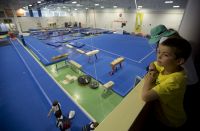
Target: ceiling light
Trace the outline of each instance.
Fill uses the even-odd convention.
[[[71,3],[75,4],[78,2],[74,1]]]
[[[181,6],[177,5],[175,6],[172,7],[174,8],[179,8]]]
[[[95,6],[99,6],[99,4],[94,4]]]
[[[167,4],[173,3],[173,1],[165,1],[166,5]]]
[[[104,8],[104,6],[101,6],[101,8]]]
[[[42,1],[37,1],[38,4],[42,3],[40,2]]]
[[[117,8],[117,6],[113,6],[113,8]]]
[[[29,6],[31,7],[33,5],[30,4]]]

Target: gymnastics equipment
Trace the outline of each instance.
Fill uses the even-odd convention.
[[[67,44],[66,46],[71,49],[74,47],[72,46]]]
[[[82,67],[83,66],[78,63],[72,60],[70,60],[69,63],[76,67],[76,68],[81,69]]]
[[[77,77],[75,76],[67,75],[65,76],[67,79],[68,80],[71,82],[75,81],[76,79],[77,81]]]
[[[81,47],[85,46],[85,44],[80,42],[72,42],[68,43],[68,44],[77,48],[81,48]],[[80,39],[80,37],[73,37],[69,39],[69,37],[67,41],[70,41]]]
[[[63,54],[56,56],[52,57],[52,61],[56,61],[60,59],[68,57],[68,54],[66,53],[64,54]]]
[[[75,69],[78,69],[80,71],[82,69],[82,65],[81,65],[78,63],[72,60],[70,60],[69,63],[71,64],[71,68],[76,72],[77,70]],[[79,72],[78,71],[78,73],[79,73]]]
[[[64,83],[62,84],[67,84],[75,81],[76,79],[77,81],[77,77],[75,76],[70,75],[66,75],[65,78],[67,78],[62,81]]]
[[[86,53],[84,53],[88,56],[92,56],[97,54],[98,52],[99,54],[99,50],[94,50],[90,51]]]
[[[82,50],[78,49],[76,49],[76,51],[82,54],[84,54],[86,53]]]
[[[104,87],[104,91],[108,91],[110,89],[114,86],[114,82],[112,81],[110,81],[106,83],[101,87]]]
[[[85,85],[90,83],[91,81],[91,77],[88,75],[81,75],[83,76],[79,76],[78,79],[78,83],[82,85]]]
[[[89,57],[88,63],[90,61],[90,57],[94,55],[96,58],[97,60],[97,53],[99,53],[99,50],[94,50],[90,51],[86,53],[85,52],[86,56],[90,56]]]
[[[56,56],[52,57],[51,61],[52,60],[54,62],[56,62],[56,71],[58,71],[57,62],[65,61],[65,65],[68,65],[66,63],[66,59],[68,59],[68,54],[66,53],[64,54],[63,54]]]
[[[123,57],[119,57],[117,58],[110,63],[112,70],[110,73],[112,76],[117,70],[117,66],[118,64],[121,69],[122,67],[122,63],[124,60],[124,58]]]
[[[95,89],[99,87],[99,83],[96,81],[91,81],[90,85],[89,83],[90,88]]]

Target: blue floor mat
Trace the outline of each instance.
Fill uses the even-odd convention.
[[[151,52],[154,49],[148,43],[147,39],[140,37],[128,35],[112,34],[104,34],[95,37],[87,38],[74,41],[74,42],[78,42],[83,43],[89,46],[98,48],[102,50],[104,50],[111,53],[115,55],[119,55],[132,60],[140,62],[140,60],[144,58],[147,54]]]
[[[146,72],[147,71],[136,66],[128,64],[127,62],[124,62],[122,68],[118,69],[118,70],[114,75],[110,75],[110,73],[109,73],[111,70],[110,62],[114,60],[116,58],[109,57],[100,52],[97,56],[99,58],[97,59],[94,57],[91,58],[89,62],[88,59],[89,59],[88,57],[84,55],[80,55],[79,57],[74,58],[74,60],[83,66],[83,71],[87,74],[91,76],[103,84],[104,84],[111,80],[112,81],[116,84],[112,87],[113,91],[122,96],[126,96],[134,87],[134,81],[136,77],[136,76],[140,76],[142,78],[145,74]]]
[[[5,125],[0,124],[0,129],[7,130],[14,130],[16,129],[22,131],[32,131],[41,130],[56,131],[58,130],[55,125],[55,117],[47,118],[47,114],[49,110],[50,106],[48,99],[44,99],[48,97],[52,101],[56,99],[61,103],[64,114],[68,115],[66,114],[71,110],[76,110],[76,115],[72,122],[72,130],[81,131],[82,126],[86,124],[91,121],[81,110],[58,86],[52,79],[27,52],[23,48],[17,41],[13,41],[13,45],[15,45],[15,48],[20,52],[20,56],[23,57],[23,62],[19,58],[15,60],[15,64],[9,63],[10,59],[4,67],[7,68],[9,64],[11,66],[15,65],[15,68],[10,67],[13,69],[14,74],[13,77],[9,70],[9,73],[6,73],[4,69],[4,74],[9,75],[1,78],[1,87],[6,87],[7,91],[1,88],[3,93],[1,96],[5,96],[0,98],[2,104],[0,105],[4,108],[0,108],[6,111],[4,113],[0,112],[1,118],[7,118],[9,119],[1,119]],[[1,59],[1,62],[5,63],[7,59]],[[15,71],[19,71],[19,75],[16,75]],[[18,56],[15,51],[14,57]],[[4,51],[1,55],[6,55]],[[10,99],[10,103],[8,103],[7,99]],[[23,79],[21,75],[25,74]],[[32,83],[35,86],[31,86],[31,81]],[[25,68],[24,63],[27,63]],[[29,77],[29,80],[24,79]],[[17,85],[22,83],[24,85]],[[26,91],[30,89],[28,88],[32,89],[30,91]],[[46,96],[42,93],[45,92]],[[10,115],[7,117],[8,112]],[[20,70],[21,67],[24,70]],[[24,82],[18,82],[22,80]],[[9,94],[10,91],[13,94]],[[16,65],[18,62],[19,66]],[[9,81],[13,80],[12,83]],[[15,90],[12,88],[16,87]],[[35,98],[36,100],[31,101]],[[10,50],[9,52],[7,54],[10,54]],[[30,75],[26,77],[25,75]],[[12,123],[12,126],[9,124]],[[36,92],[38,93],[33,93]]]
[[[86,55],[80,54],[75,56],[70,58],[76,61],[83,66],[83,71],[87,74],[91,76],[96,79],[103,84],[104,84],[111,80],[116,83],[114,84],[113,91],[122,96],[126,96],[134,87],[135,83],[135,78],[138,76],[142,78],[145,74],[146,72],[146,68],[154,59],[155,61],[155,48],[148,44],[147,40],[145,38],[127,35],[109,34],[105,34],[107,35],[100,35],[95,37],[83,39],[82,40],[74,41],[75,44],[76,42],[86,44],[80,49],[86,52],[97,49],[101,50],[99,51],[101,52],[97,54],[98,58],[97,61],[94,56],[93,56],[89,62],[88,58],[89,59]],[[114,75],[108,75],[111,70],[110,62],[117,58],[117,57],[121,56],[125,57],[125,61],[123,64],[123,68],[118,70]]]
[[[95,60],[95,57],[91,57],[91,59],[89,62],[87,55],[81,54],[74,50],[70,49],[65,49],[63,46],[56,50],[60,52],[71,52],[69,58],[76,61],[83,66],[83,71],[87,74],[91,76],[99,81],[104,84],[111,80],[115,82],[113,89],[115,92],[124,97],[133,87],[134,83],[134,79],[138,76],[143,77],[146,72],[146,68],[155,58],[155,48],[148,44],[147,39],[141,37],[129,35],[109,34],[103,34],[105,35],[94,36],[96,37],[87,38],[75,41],[73,43],[81,44],[81,47],[77,46],[82,50],[86,52],[97,49],[101,51],[97,55],[99,59]],[[112,76],[109,75],[110,70],[111,72],[110,62],[117,58],[117,57],[122,56],[125,58],[124,67],[118,70],[118,72]]]
[[[1,73],[0,78],[0,110],[1,108],[0,115],[0,122],[0,130],[3,131],[11,131],[9,130],[16,131],[18,130],[23,131],[58,131],[55,125],[55,119],[52,117],[47,119],[47,114],[50,107],[47,102],[43,100],[43,97],[36,84],[33,80],[25,66],[14,49],[12,46],[0,47],[0,55],[2,56],[6,55],[8,57],[1,57],[0,61],[1,65],[0,72]]]
[[[60,55],[62,54],[60,53],[56,50],[40,41],[30,36],[28,36],[24,38],[27,45],[35,54],[40,61],[45,65],[48,65],[56,63],[67,59],[68,58],[65,58],[53,61],[52,58],[53,57]]]

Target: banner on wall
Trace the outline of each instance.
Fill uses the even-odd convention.
[[[140,12],[136,12],[136,16],[135,27],[134,31],[137,33],[141,33],[142,29],[143,16],[144,14]]]

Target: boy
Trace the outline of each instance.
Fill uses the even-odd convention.
[[[57,120],[56,124],[57,126],[60,130],[61,131],[70,131],[71,124],[70,119],[61,114],[61,112],[56,112],[55,115],[57,119]]]
[[[171,37],[159,44],[157,51],[157,61],[151,63],[149,67],[149,71],[145,77],[144,82],[142,93],[142,99],[146,102],[154,101],[155,103],[155,107],[156,119],[157,119],[163,124],[167,127],[173,127],[177,128],[182,126],[186,121],[186,114],[184,110],[183,103],[184,95],[186,88],[186,75],[184,70],[182,66],[190,55],[192,49],[190,43],[184,39],[176,37]]]
[[[52,106],[48,114],[48,117],[50,117],[51,113],[54,112],[54,116],[56,112],[60,112],[62,115],[61,107],[60,103],[56,100],[54,100],[52,104]]]

